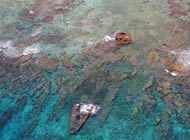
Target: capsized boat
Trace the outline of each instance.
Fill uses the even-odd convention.
[[[81,103],[83,104],[77,104],[73,105],[72,110],[70,117],[69,126],[69,131],[72,135],[73,134],[78,131],[80,130],[80,129],[84,124],[90,115],[94,115],[99,111],[101,107],[99,105],[89,104],[85,104]]]

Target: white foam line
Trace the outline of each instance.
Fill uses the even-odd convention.
[[[170,53],[176,55],[176,52],[172,51],[167,51]]]
[[[80,113],[83,114],[88,114],[91,109],[92,109],[91,114],[94,115],[100,110],[100,106],[92,104],[81,104],[80,107]]]
[[[168,73],[172,75],[172,76],[176,76],[179,75],[173,72],[168,71],[170,70],[165,69],[166,73]]]
[[[8,57],[13,58],[19,57],[23,55],[35,54],[40,52],[41,50],[41,48],[39,44],[34,44],[23,49],[24,48],[19,48],[15,46],[14,47],[14,42],[11,40],[7,40],[9,41],[0,41],[0,51],[2,51],[4,56]]]
[[[42,28],[38,28],[30,35],[32,37],[36,36],[42,32]]]
[[[40,48],[39,44],[36,44],[29,46],[25,48],[22,54],[22,55],[26,55],[39,53],[41,49]]]

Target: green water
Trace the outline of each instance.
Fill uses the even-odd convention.
[[[190,37],[190,2],[187,0],[167,0],[165,1],[157,0],[50,0],[0,0],[0,140],[65,140],[69,139],[84,140],[185,140],[190,139],[190,107],[189,103],[190,81],[189,77],[190,63]],[[82,103],[93,103],[101,106],[101,110],[95,116],[90,116],[81,129],[76,134],[69,134],[69,121],[73,104]],[[131,35],[132,39],[132,44],[117,46],[113,40],[107,41],[103,40],[106,35],[114,38],[114,33],[125,32]]]

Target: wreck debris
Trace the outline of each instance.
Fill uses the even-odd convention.
[[[116,44],[120,45],[124,45],[132,43],[131,42],[131,36],[129,34],[125,33],[118,33],[117,32],[116,37],[115,41],[116,39]]]
[[[87,104],[75,104],[72,108],[72,110],[69,123],[69,130],[71,134],[73,134],[77,132],[84,124],[90,115],[94,115],[100,110],[100,106],[99,105]]]

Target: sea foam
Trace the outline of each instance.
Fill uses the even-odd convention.
[[[40,44],[37,43],[30,46],[27,46],[23,48],[19,47],[17,47],[14,45],[14,41],[10,40],[6,41],[0,41],[0,51],[2,51],[4,56],[11,58],[14,58],[19,57],[24,55],[35,54],[40,52],[41,51]]]

